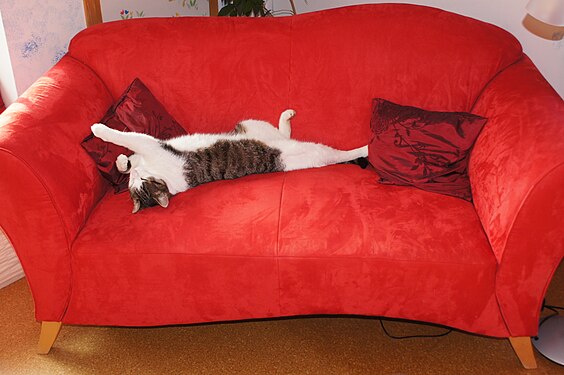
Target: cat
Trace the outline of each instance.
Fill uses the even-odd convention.
[[[269,123],[261,120],[246,120],[237,124],[234,130],[228,133],[210,134],[190,134],[167,140],[161,140],[142,133],[117,131],[99,123],[91,125],[91,129],[94,135],[102,140],[122,146],[134,152],[131,156],[119,155],[116,161],[117,168],[121,173],[130,174],[129,185],[130,195],[134,203],[133,214],[142,209],[158,205],[168,207],[170,197],[204,183],[219,180],[237,178],[252,174],[287,171],[319,167],[351,161],[368,156],[368,145],[349,151],[341,151],[322,144],[291,139],[291,126],[290,119],[297,113],[290,109],[284,111],[280,116],[278,129]]]

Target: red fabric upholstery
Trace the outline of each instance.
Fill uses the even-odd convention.
[[[536,332],[541,305],[552,274],[564,255],[563,215],[564,209],[564,105],[561,99],[544,79],[527,57],[499,74],[486,88],[474,107],[474,112],[490,119],[477,141],[470,162],[470,175],[476,208],[500,266],[497,277],[497,295],[509,329],[513,336],[531,335]]]
[[[335,313],[377,315],[406,318],[444,324],[469,331],[503,336],[505,332],[492,290],[495,276],[495,260],[472,205],[466,201],[406,187],[378,184],[375,171],[351,166],[335,166],[326,168],[287,174],[282,195],[279,236],[280,295],[282,314],[286,315]]]
[[[172,115],[182,124],[189,124],[193,132],[230,130],[235,122],[248,118],[260,118],[277,124],[280,112],[288,108],[294,108],[298,114],[292,123],[293,137],[317,141],[340,148],[347,149],[367,144],[370,137],[371,98],[379,97],[431,110],[450,111],[469,111],[483,88],[498,72],[518,59],[522,54],[520,44],[506,32],[492,25],[432,8],[397,4],[383,4],[347,7],[293,17],[267,18],[197,18],[141,19],[95,26],[82,31],[69,45],[69,54],[87,63],[102,79],[116,98],[136,75],[142,79]]]
[[[381,4],[345,8],[284,18],[255,19],[187,18],[129,20],[90,27],[72,39],[68,55],[0,117],[0,169],[14,177],[0,180],[0,224],[16,248],[33,291],[37,320],[61,320],[70,324],[155,325],[324,313],[370,314],[434,322],[482,334],[504,337],[535,334],[540,302],[553,271],[563,256],[563,170],[562,101],[527,58],[514,38],[497,27],[440,10],[411,5]],[[196,132],[230,130],[241,119],[253,117],[277,123],[281,110],[294,107],[293,137],[350,149],[369,143],[371,102],[375,96],[435,111],[470,111],[489,119],[472,152],[468,171],[476,204],[411,188],[377,184],[375,171],[347,164],[312,170],[256,176],[204,185],[174,197],[168,209],[154,208],[132,216],[128,196],[108,193],[95,165],[79,144],[125,87],[138,75],[173,116]]]
[[[71,246],[77,234],[87,219],[92,209],[105,192],[106,187],[93,162],[80,146],[80,140],[88,134],[90,125],[103,115],[112,101],[103,83],[88,67],[67,55],[0,116],[0,169],[3,175],[11,178],[0,178],[0,194],[1,198],[0,224],[10,239],[21,262],[36,303],[35,312],[37,319],[54,321],[61,320],[67,306],[72,287],[70,282],[71,268]]]
[[[283,177],[281,173],[269,175],[258,175],[231,181],[222,181],[200,186],[172,198],[168,209],[154,208],[131,215],[131,201],[126,194],[115,195],[110,192],[96,208],[73,247],[73,295],[64,321],[70,323],[120,325],[158,325],[279,316],[277,260],[275,256],[277,237],[278,213]]]
[[[93,26],[83,31],[72,40],[69,46],[70,55],[88,64],[104,81],[114,97],[118,97],[124,88],[137,76],[141,79],[169,112],[181,124],[190,124],[190,132],[215,132],[231,130],[236,123],[242,119],[259,118],[277,124],[279,114],[289,106],[288,96],[290,71],[289,60],[291,53],[289,20],[284,18],[258,18],[250,19],[243,17],[229,18],[180,17],[163,19],[137,19]]]
[[[297,111],[293,135],[344,148],[352,148],[369,142],[370,130],[366,125],[370,123],[372,98],[383,98],[398,103],[404,103],[429,110],[469,112],[482,89],[492,77],[521,56],[521,48],[518,42],[504,31],[492,25],[432,8],[397,4],[381,4],[348,7],[291,18],[292,31],[290,107]]]
[[[153,325],[329,313],[380,315],[403,317],[444,324],[475,332],[501,336],[505,334],[493,291],[496,262],[472,205],[458,199],[401,187],[384,186],[377,183],[375,172],[350,165],[339,165],[308,171],[254,176],[204,185],[174,197],[169,208],[146,210],[133,219],[130,213],[131,202],[126,195],[114,196],[110,193],[97,207],[74,245],[73,270],[73,296],[64,322],[86,324]],[[190,233],[179,243],[177,236],[181,228],[190,228]],[[412,284],[424,268],[425,282]],[[459,292],[472,279],[472,291]],[[443,297],[449,300],[450,307],[445,309]],[[383,287],[393,279],[394,288]],[[125,230],[117,230],[123,223],[128,223]],[[95,315],[87,313],[95,310],[101,311]],[[116,243],[130,245],[116,247]]]
[[[168,139],[187,134],[183,128],[167,111],[140,79],[136,78],[129,86],[99,122],[119,131],[128,131],[145,133],[161,139]],[[129,176],[119,172],[115,164],[116,159],[120,154],[131,155],[131,151],[123,147],[101,140],[91,133],[81,142],[82,146],[95,161],[101,173],[113,186],[116,193],[122,192],[128,189]]]

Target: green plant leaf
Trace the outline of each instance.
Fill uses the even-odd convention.
[[[224,16],[250,16],[254,14],[256,16],[264,16],[270,13],[265,7],[265,0],[221,0],[222,4],[225,6],[220,10],[219,15]]]
[[[243,2],[242,5],[242,13],[247,16],[251,15],[253,11],[253,4],[249,2]]]
[[[235,13],[236,16],[236,9],[234,5],[232,4],[228,4],[221,8],[219,12],[218,11],[218,16],[232,16],[232,13]]]

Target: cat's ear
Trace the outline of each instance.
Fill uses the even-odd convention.
[[[154,198],[159,205],[164,208],[167,208],[169,204],[169,195],[163,192],[159,192]]]
[[[135,197],[132,197],[133,202],[134,206],[132,212],[133,214],[137,213],[140,209],[141,205],[141,203],[139,199]]]

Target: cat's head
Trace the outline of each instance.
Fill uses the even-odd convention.
[[[134,206],[132,212],[133,214],[143,209],[159,205],[164,208],[168,207],[169,199],[171,195],[164,180],[153,177],[148,177],[146,178],[141,178],[141,182],[136,184],[130,184],[129,190]],[[133,177],[131,174],[130,179]]]
[[[124,174],[129,174],[129,190],[134,206],[132,212],[133,214],[143,209],[159,205],[165,208],[168,206],[171,195],[164,180],[151,176],[149,172],[142,167],[142,158],[135,154],[129,157],[122,154],[117,157],[116,164],[118,171]]]

